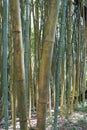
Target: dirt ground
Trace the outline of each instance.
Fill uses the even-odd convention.
[[[78,111],[73,112],[72,115],[71,114],[68,120],[66,120],[64,116],[58,116],[58,130],[87,130],[87,105],[85,108],[81,109]],[[50,130],[54,129],[52,128],[54,119],[53,120],[54,116],[53,115],[55,114],[52,114],[52,116],[47,116],[46,123],[46,130]],[[36,113],[34,112],[32,112],[32,116],[31,121],[32,127],[36,128],[37,121],[36,118]],[[4,117],[0,122],[0,130],[5,130],[5,126]],[[11,118],[9,115],[9,122],[8,120],[9,126],[9,130],[13,130],[13,127],[11,121],[12,123]],[[17,117],[16,122],[16,129],[19,130],[20,130],[19,124],[19,120]]]

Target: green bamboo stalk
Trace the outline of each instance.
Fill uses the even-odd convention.
[[[76,66],[76,109],[78,109],[79,100],[79,96],[80,84],[80,9],[79,11],[80,7],[80,4],[78,8],[77,19],[77,53],[76,51],[77,55],[76,63],[77,61]]]
[[[72,61],[72,57],[71,46],[71,37],[72,33],[71,29],[72,25],[71,27],[72,21],[72,1],[70,0],[68,0],[68,6],[67,10],[68,14],[67,21],[67,43],[66,47],[67,45],[66,59],[66,118],[68,118],[70,113],[71,98],[70,95],[71,97],[71,80],[72,76],[71,78],[72,74],[72,63],[71,65]]]
[[[73,106],[75,93],[75,77],[76,79],[75,70],[76,65],[75,62],[75,45],[74,44],[76,39],[75,38],[76,34],[76,30],[75,25],[76,27],[76,20],[74,16],[73,24],[73,28],[71,29],[73,29],[72,38],[72,43],[71,41],[72,45],[72,49],[71,47],[72,51],[71,49],[72,53],[72,86],[71,99],[70,112],[71,114],[73,111]]]
[[[84,25],[81,32],[81,43],[83,43],[82,46],[83,50],[82,51],[82,55],[83,53],[82,57],[83,65],[82,63],[83,67],[82,81],[82,101],[83,105],[82,103],[83,107],[85,104],[85,97],[86,83],[86,62],[87,48],[87,32],[86,34],[87,30],[86,31],[87,27],[87,26],[85,22],[87,22],[87,21],[84,21]],[[84,10],[83,12],[83,18],[84,16]],[[84,6],[83,7],[84,9]]]
[[[8,88],[7,73],[7,59],[8,45],[8,0],[4,0],[4,21],[3,19],[4,23],[4,24],[3,28],[4,26],[3,34],[3,43],[4,41],[3,48],[3,77],[4,83],[3,81],[4,87],[4,109],[5,123],[5,130],[8,130]]]
[[[63,110],[64,96],[64,88],[65,90],[64,86],[65,88],[64,83],[64,74],[65,76],[64,71],[64,53],[63,51],[63,55],[61,67],[61,72],[60,77],[61,75],[60,79],[61,77],[60,84],[60,114],[62,117]]]
[[[27,77],[29,77],[28,73],[29,71],[28,70],[29,66],[28,68],[29,64],[28,66],[29,62],[28,54],[29,52],[28,53],[29,49],[29,23],[30,9],[30,0],[26,0],[26,26],[25,39],[25,76],[26,90],[26,98],[27,112],[28,110],[28,82],[29,78]]]
[[[1,88],[0,91],[1,95],[2,99],[1,97],[2,103],[2,108],[0,114],[0,118],[1,120],[4,115],[4,104],[3,101],[4,103],[3,96],[4,98],[4,93],[3,80],[3,68],[2,70],[3,66],[3,53],[2,55],[3,51],[2,52],[3,44],[3,4],[2,0],[0,2],[0,74],[1,72],[0,83]]]
[[[2,46],[2,39],[3,41],[2,36],[3,31],[2,28],[2,0],[0,2],[0,100],[2,96],[2,88],[1,83],[2,71],[2,48],[1,50]]]
[[[25,5],[24,0],[21,0],[21,15],[22,27],[22,36],[23,42],[24,44],[24,39],[25,27]]]
[[[83,80],[82,85],[82,95],[83,107],[85,103],[85,97],[86,83],[86,43],[83,39],[83,58],[82,56],[83,60],[83,69],[82,82]]]
[[[38,43],[39,40],[39,36],[40,38],[39,33],[39,5],[38,7],[39,3],[39,0],[36,0],[35,9],[35,65],[36,79],[36,111],[38,108],[38,87],[39,73],[39,41]]]
[[[82,57],[82,69],[81,67],[82,71],[82,87],[81,85],[82,89],[82,104],[84,107],[85,101],[85,97],[86,83],[86,60],[87,50],[86,52],[87,46],[87,41],[86,43],[87,39],[87,35],[86,31],[87,33],[86,29],[87,25],[86,27],[87,20],[85,20],[84,6],[84,1],[82,1],[82,5],[83,15],[83,21],[84,25],[83,23],[84,27],[83,25],[81,29],[81,33],[80,36],[81,34],[80,39],[81,43]]]
[[[55,102],[55,106],[54,119],[54,128],[52,129],[57,130],[58,130],[57,125],[58,119],[57,119],[59,111],[58,112],[59,100],[59,95],[60,81],[60,69],[62,61],[62,53],[64,45],[64,29],[65,25],[64,27],[65,23],[66,11],[67,4],[67,0],[63,0],[63,1],[62,5],[63,4],[62,17],[61,28],[60,33],[61,31],[60,35],[59,44],[59,52],[58,59],[57,72],[57,78],[56,91]]]
[[[10,14],[9,17],[9,22],[10,24],[8,26],[8,33],[9,31],[8,36],[8,53],[9,51],[8,57],[9,71],[9,84],[10,96],[11,106],[12,114],[11,112],[12,118],[12,120],[13,130],[16,130],[16,97],[17,99],[16,87],[14,86],[15,80],[14,82],[15,77],[13,71],[14,73],[13,60],[13,36],[11,35],[12,33],[12,29],[11,31],[12,27],[11,29],[12,25],[10,17]]]

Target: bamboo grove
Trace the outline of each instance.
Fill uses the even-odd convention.
[[[5,122],[5,130],[9,130],[8,120],[10,115],[12,119],[13,130],[16,130],[16,120],[18,116],[20,124],[20,130],[27,130],[32,127],[31,118],[32,112],[36,112],[37,116],[37,123],[36,130],[46,130],[46,123],[47,111],[51,117],[53,109],[54,115],[53,130],[58,130],[57,126],[58,124],[58,115],[64,115],[68,119],[70,114],[74,111],[74,108],[78,109],[79,104],[85,105],[85,99],[87,98],[86,75],[86,62],[87,48],[86,50],[87,42],[87,23],[86,19],[87,7],[85,0],[51,0],[0,0],[0,122],[4,116]]]

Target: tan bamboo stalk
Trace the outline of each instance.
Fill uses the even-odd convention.
[[[14,88],[15,86],[17,90],[18,108],[18,112],[20,120],[20,130],[25,130],[29,129],[27,127],[27,122],[26,109],[25,94],[25,76],[24,71],[25,73],[24,68],[24,53],[22,41],[22,34],[21,23],[20,8],[20,4],[19,0],[10,0],[11,13],[12,23],[13,38],[14,48],[14,68],[15,80],[15,84]]]

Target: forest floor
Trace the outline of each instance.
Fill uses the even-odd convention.
[[[79,111],[75,110],[72,114],[72,116],[71,114],[68,120],[64,118],[66,117],[63,116],[58,116],[58,130],[87,130],[87,105],[86,105],[83,107],[81,107],[81,104],[78,110]],[[52,110],[52,114],[50,117],[48,112],[47,114],[46,129],[47,130],[52,130],[52,126],[54,119],[53,120],[54,116],[54,112]],[[36,116],[36,112],[32,112],[32,114],[31,123],[34,128],[36,128],[36,122],[37,124]],[[0,122],[0,130],[5,130],[5,126],[4,117]],[[8,120],[9,126],[9,130],[13,130],[13,127],[11,121],[12,123],[11,118],[10,116],[9,118],[9,122]],[[19,119],[17,118],[16,126],[16,130],[20,130],[19,125]]]
[[[76,110],[70,115],[68,120],[63,116],[58,116],[58,130],[87,130],[87,102],[84,107],[81,105],[80,104],[78,110]],[[55,116],[50,116],[52,117],[48,117],[47,120],[47,126],[46,130],[52,130],[53,118]]]

